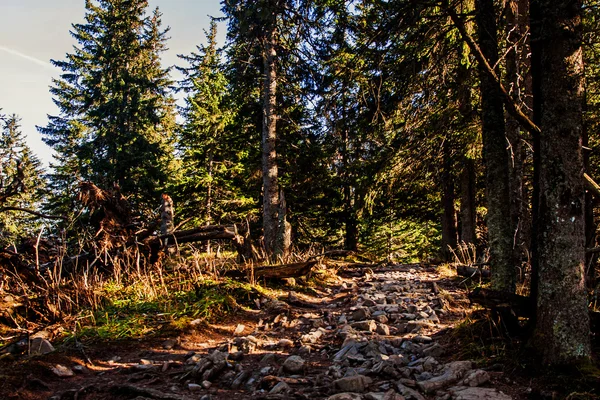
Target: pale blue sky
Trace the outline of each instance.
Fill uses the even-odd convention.
[[[0,107],[3,113],[18,114],[22,119],[22,130],[27,136],[29,144],[38,156],[47,164],[51,159],[51,152],[42,142],[35,126],[47,124],[47,114],[56,114],[57,110],[48,90],[52,77],[59,77],[60,70],[49,65],[49,59],[63,60],[67,52],[71,52],[74,41],[70,35],[71,24],[83,21],[85,0],[0,0]],[[149,0],[151,10],[158,6],[163,14],[163,25],[171,27],[168,44],[169,51],[164,54],[163,63],[166,66],[179,63],[176,54],[186,54],[195,50],[195,46],[205,41],[203,30],[207,30],[210,22],[208,15],[221,17],[219,0]],[[221,28],[220,37],[222,42],[224,36],[224,28]]]

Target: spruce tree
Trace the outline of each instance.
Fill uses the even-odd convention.
[[[198,46],[198,53],[178,56],[190,64],[184,68],[178,68],[185,74],[185,79],[180,83],[180,87],[187,95],[181,113],[185,120],[180,128],[178,148],[181,160],[181,175],[175,187],[176,199],[181,211],[181,217],[207,224],[236,221],[253,201],[245,194],[240,181],[246,181],[242,176],[244,169],[243,160],[246,144],[236,139],[235,130],[231,129],[234,111],[230,101],[229,83],[225,75],[224,66],[217,43],[217,21],[211,21],[210,32],[206,32],[207,44]]]
[[[56,152],[54,171],[50,176],[55,197],[53,207],[68,209],[74,186],[79,179],[89,180],[101,187],[119,186],[138,210],[155,208],[161,190],[172,176],[172,142],[175,123],[173,100],[169,92],[169,70],[160,66],[160,54],[165,48],[167,30],[161,27],[161,15],[157,8],[149,17],[146,13],[148,2],[144,0],[87,0],[85,23],[73,25],[72,35],[77,41],[74,51],[66,55],[66,61],[51,61],[63,71],[59,79],[55,79],[51,91],[60,111],[59,116],[50,116],[48,126],[39,128],[45,140]]]
[[[39,224],[38,219],[32,212],[36,212],[40,206],[40,202],[44,194],[45,187],[44,172],[40,161],[27,145],[20,129],[20,118],[14,114],[9,116],[0,115],[1,126],[0,137],[0,246],[15,242],[19,238],[32,235]]]

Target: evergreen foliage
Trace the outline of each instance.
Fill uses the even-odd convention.
[[[10,209],[15,208],[35,211],[39,210],[43,198],[45,194],[46,182],[43,177],[44,173],[40,160],[33,153],[26,143],[21,131],[20,118],[14,114],[9,116],[0,114],[1,129],[0,134],[0,247],[9,244],[15,244],[19,239],[32,236],[40,225],[38,219],[33,215],[25,211]]]
[[[39,129],[45,140],[57,153],[50,178],[54,196],[51,207],[68,212],[74,188],[78,180],[89,180],[101,187],[119,186],[139,211],[148,211],[156,206],[160,192],[171,178],[173,166],[174,103],[169,91],[169,70],[160,66],[160,54],[164,51],[168,29],[161,28],[161,15],[157,8],[150,16],[146,14],[148,3],[144,0],[87,0],[85,23],[73,25],[72,35],[77,41],[74,51],[66,55],[66,61],[51,61],[64,72],[59,79],[55,79],[51,92],[60,111],[59,116],[50,116],[48,125]]]

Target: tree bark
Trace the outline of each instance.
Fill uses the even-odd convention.
[[[460,212],[461,216],[461,241],[467,244],[476,244],[476,187],[475,164],[473,159],[465,157],[463,163],[463,168],[461,172],[461,208]]]
[[[277,117],[275,112],[277,83],[275,35],[276,35],[274,22],[272,27],[266,34],[264,40],[264,52],[263,56],[264,66],[263,97],[262,155],[263,189],[263,227],[265,251],[268,257],[272,257],[276,252],[279,220],[278,215],[279,202],[278,171],[276,145],[276,127]]]
[[[511,220],[509,194],[509,179],[507,143],[505,132],[504,112],[502,95],[497,84],[483,65],[479,63],[481,86],[482,120],[483,157],[486,170],[487,206],[488,210],[487,219],[488,235],[490,246],[492,287],[497,290],[515,292],[515,268],[513,258],[513,239],[511,229]],[[490,65],[496,65],[498,60],[498,44],[496,35],[497,30],[493,0],[476,0],[476,18],[478,26],[479,46],[483,55]]]
[[[583,120],[582,115],[583,93],[582,27],[581,22],[582,0],[531,0],[531,15],[532,71],[534,78],[534,111],[540,128],[539,147],[539,169],[537,199],[538,207],[535,262],[538,271],[536,324],[534,342],[545,363],[554,365],[565,364],[588,359],[591,355],[590,338],[590,327],[585,286],[585,251],[584,214],[585,202],[584,195],[582,142]]]
[[[506,133],[510,151],[509,164],[509,189],[511,213],[511,225],[514,241],[513,245],[514,253],[513,257],[515,261],[522,260],[525,252],[529,248],[531,231],[531,216],[528,209],[527,192],[525,181],[525,166],[527,155],[522,136],[520,123],[508,112],[506,118]],[[529,60],[523,54],[528,52],[528,42],[527,38],[528,24],[526,17],[528,13],[528,5],[526,1],[520,0],[511,0],[506,3],[507,37],[506,72],[505,82],[511,96],[518,104],[526,104],[529,99],[530,86],[527,77]]]
[[[457,245],[457,229],[456,212],[454,206],[455,195],[454,186],[454,181],[452,173],[452,158],[450,149],[449,138],[445,138],[443,145],[442,152],[443,161],[441,177],[442,195],[442,208],[443,212],[442,217],[442,255],[445,260],[449,261],[452,255],[450,248],[455,248]]]

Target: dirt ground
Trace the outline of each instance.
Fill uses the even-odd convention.
[[[137,340],[56,344],[57,350],[46,355],[7,357],[0,360],[0,399],[68,399],[89,400],[112,399],[340,399],[474,399],[561,399],[577,390],[578,395],[569,398],[598,398],[600,388],[588,379],[571,387],[565,387],[564,380],[541,375],[516,358],[522,346],[515,337],[510,342],[494,333],[494,322],[491,318],[475,319],[486,314],[475,310],[466,297],[466,283],[455,277],[450,277],[433,267],[414,265],[400,265],[371,270],[342,270],[336,283],[321,287],[309,294],[290,291],[287,297],[280,299],[262,299],[255,310],[240,310],[216,323],[191,326],[177,335]],[[471,368],[433,392],[423,383],[434,382],[458,360],[471,360]],[[464,397],[466,392],[454,391],[454,386],[469,388],[473,381],[466,382],[467,376],[486,376],[473,386],[480,397]],[[361,384],[349,391],[343,383],[365,375]],[[300,370],[293,370],[288,364],[291,355],[302,360]],[[59,377],[61,367],[66,371],[67,377]]]

